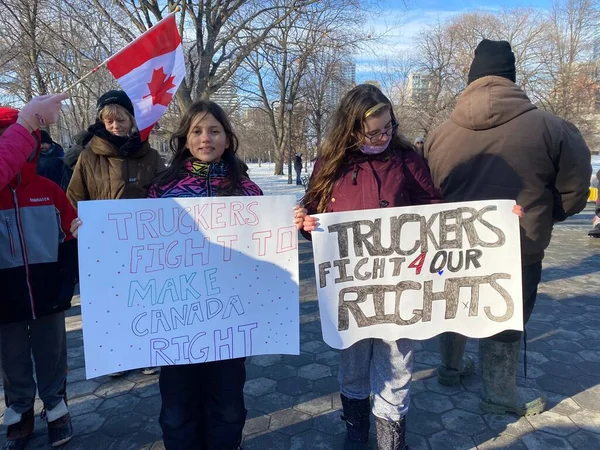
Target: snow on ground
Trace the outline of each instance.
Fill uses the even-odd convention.
[[[592,155],[591,160],[592,161],[593,175],[599,170],[600,170],[600,155]]]
[[[596,176],[596,174],[600,169],[600,155],[592,155],[591,159],[592,167],[592,173],[590,183],[592,187],[598,187],[598,180]]]
[[[284,167],[285,175],[279,176],[273,175],[274,167],[274,163],[263,163],[260,168],[257,163],[248,164],[250,170],[249,174],[251,179],[258,184],[266,195],[295,195],[299,202],[304,194],[304,187],[295,185],[295,171],[292,175],[293,179],[293,185],[287,185],[287,166]],[[592,176],[590,181],[592,186],[597,186],[598,182],[596,174],[600,168],[600,155],[592,155]],[[303,169],[302,176],[307,175]],[[309,173],[313,170],[309,167]]]
[[[295,195],[298,203],[304,194],[304,186],[298,186],[295,184],[296,180],[296,174],[294,170],[292,173],[292,178],[293,184],[288,185],[287,165],[284,169],[285,175],[278,176],[273,175],[274,169],[274,163],[262,163],[260,168],[257,163],[252,163],[247,165],[249,166],[249,173],[250,179],[256,183],[263,191],[265,195]],[[302,176],[306,175],[303,169]],[[309,174],[311,169],[309,166]]]

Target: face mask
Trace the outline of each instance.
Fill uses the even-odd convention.
[[[375,146],[367,145],[365,144],[361,146],[361,150],[364,154],[371,155],[379,154],[385,151],[388,147],[392,139],[388,139],[388,140],[384,145],[380,146]]]

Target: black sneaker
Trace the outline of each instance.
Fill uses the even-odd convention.
[[[48,429],[49,443],[51,447],[58,447],[65,444],[71,440],[73,436],[73,429],[70,414],[67,414],[54,421],[48,423]]]
[[[22,414],[20,422],[8,426],[7,431],[7,436],[6,441],[1,450],[23,450],[27,442],[32,436],[34,429],[34,411],[32,409]]]

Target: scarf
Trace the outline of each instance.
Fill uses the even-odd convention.
[[[107,130],[102,122],[99,120],[87,129],[90,133],[106,141],[116,148],[119,155],[126,158],[136,153],[141,149],[143,144],[141,140],[139,132],[137,131],[127,136],[117,136],[111,133]]]

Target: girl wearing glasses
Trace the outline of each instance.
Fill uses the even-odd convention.
[[[428,167],[409,142],[397,132],[398,126],[390,100],[375,86],[364,84],[355,87],[343,97],[333,118],[330,130],[315,166],[303,203],[305,208],[296,210],[296,224],[310,240],[310,232],[315,229],[316,219],[307,214],[346,211],[436,203],[440,202],[440,195],[433,185]],[[365,339],[342,351],[338,377],[348,440],[353,443],[365,443],[369,435],[370,396],[373,392],[373,413],[376,419],[378,449],[401,450],[405,448],[405,417],[408,408],[413,356],[412,341],[405,339],[390,342],[379,339]]]

